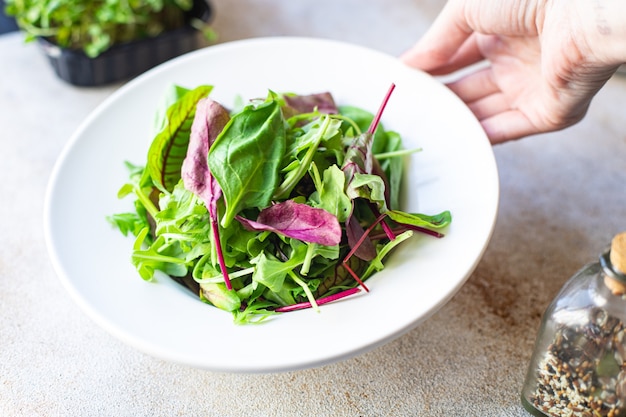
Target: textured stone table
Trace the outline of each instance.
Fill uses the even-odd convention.
[[[613,78],[595,99],[585,120],[569,130],[494,147],[501,178],[501,206],[493,238],[475,272],[452,300],[419,327],[391,343],[356,358],[317,369],[271,375],[247,375],[214,373],[164,362],[135,351],[96,326],[70,299],[53,272],[43,239],[42,216],[45,187],[55,160],[78,124],[118,86],[77,89],[57,80],[35,46],[23,45],[19,34],[0,35],[0,416],[494,416],[527,416],[517,399],[542,312],[567,278],[606,247],[613,234],[626,229],[626,78]],[[420,36],[443,5],[443,0],[316,0],[216,0],[215,26],[221,42],[259,36],[294,35],[336,38],[398,55]]]

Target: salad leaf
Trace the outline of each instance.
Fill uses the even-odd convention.
[[[285,200],[261,211],[256,221],[248,220],[238,215],[237,220],[250,230],[269,231],[277,233],[306,242],[316,243],[327,246],[334,246],[340,244],[342,233],[341,227],[336,217],[324,209],[314,208],[305,204],[297,203],[292,200]]]
[[[171,105],[166,112],[164,126],[153,141],[148,152],[148,158],[147,171],[155,186],[163,192],[171,191],[181,177],[181,168],[186,155],[190,137],[191,126],[193,122],[198,101],[209,94],[213,87],[205,84],[185,93]]]
[[[191,129],[191,134],[186,156],[182,166],[181,174],[185,188],[203,199],[210,213],[217,213],[216,203],[221,195],[221,190],[211,174],[208,165],[207,157],[209,150],[230,119],[228,111],[218,103],[208,98],[204,98],[198,102],[194,119]]]
[[[241,301],[236,292],[232,291],[225,286],[227,285],[220,283],[205,283],[200,285],[201,290],[200,295],[201,299],[223,310],[233,312],[238,310],[241,306]]]
[[[196,293],[200,300],[231,313],[236,323],[258,323],[276,314],[302,308],[312,308],[368,289],[364,282],[375,272],[384,268],[385,259],[393,249],[417,231],[442,238],[444,229],[452,219],[448,211],[433,215],[399,211],[397,204],[404,159],[411,151],[403,150],[399,134],[381,128],[380,119],[393,87],[388,92],[376,116],[354,107],[344,114],[328,93],[305,95],[269,93],[266,99],[255,99],[230,111],[208,97],[209,85],[191,90],[176,86],[165,100],[145,168],[127,163],[130,180],[119,190],[118,197],[134,196],[135,212],[109,216],[109,221],[123,233],[136,235],[131,260],[141,277],[149,281],[158,273],[166,274]]]
[[[277,189],[274,194],[274,198],[280,199],[287,198],[296,185],[300,182],[307,172],[323,141],[327,141],[339,134],[341,122],[326,115],[321,115],[319,119],[301,129],[305,134],[292,139],[292,143],[289,148],[291,161],[283,170],[284,174],[284,180]],[[303,156],[299,157],[301,152],[305,152]]]
[[[389,210],[387,213],[390,218],[398,223],[408,225],[437,229],[443,228],[447,226],[451,223],[451,213],[447,210],[435,215],[428,215],[417,213],[407,213],[395,210]]]
[[[344,174],[336,165],[332,165],[323,172],[323,181],[317,181],[316,187],[318,191],[316,195],[312,195],[311,199],[314,201],[315,206],[323,209],[332,214],[336,217],[338,222],[345,222],[352,210],[352,200],[345,192],[345,186],[346,178]]]
[[[292,108],[298,113],[309,113],[316,110],[322,113],[333,114],[338,113],[338,109],[332,96],[329,92],[320,93],[307,95],[285,94],[283,97],[287,105]]]
[[[232,288],[228,274],[219,235],[217,202],[222,194],[221,189],[209,170],[207,158],[209,150],[230,119],[227,110],[215,101],[205,98],[198,102],[194,119],[191,130],[191,135],[186,157],[183,163],[181,175],[186,189],[194,193],[204,200],[209,213],[216,252],[227,290]]]
[[[208,156],[208,165],[211,172],[221,187],[226,205],[226,210],[221,220],[221,225],[226,228],[242,209],[253,207],[268,207],[279,179],[278,172],[285,149],[285,125],[278,102],[270,100],[256,107],[248,106],[240,113],[234,115],[210,149]]]
[[[300,246],[299,249],[293,251],[292,256],[284,262],[269,256],[262,252],[255,258],[250,261],[255,267],[252,277],[253,282],[262,284],[275,293],[279,293],[282,289],[285,278],[289,272],[303,263],[306,253],[306,246]]]

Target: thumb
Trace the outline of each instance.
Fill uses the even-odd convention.
[[[409,65],[428,72],[436,72],[436,70],[449,64],[453,57],[473,32],[472,30],[464,19],[463,14],[460,8],[456,6],[456,2],[449,1],[445,6],[430,28],[416,44],[400,56],[401,60]]]

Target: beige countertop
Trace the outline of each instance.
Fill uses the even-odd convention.
[[[85,117],[118,87],[75,88],[57,79],[34,44],[24,45],[20,34],[0,35],[0,416],[505,416],[528,416],[519,403],[519,394],[542,312],[567,278],[606,247],[613,235],[626,229],[626,78],[614,77],[596,97],[585,120],[571,129],[494,147],[501,183],[500,209],[493,237],[480,264],[453,299],[422,325],[390,343],[358,357],[316,369],[268,375],[215,373],[157,360],[127,346],[97,326],[75,304],[56,277],[47,254],[42,226],[44,196],[49,174],[65,143]],[[356,43],[396,55],[406,49],[423,33],[444,2],[440,0],[341,0],[293,1],[269,0],[215,0],[215,27],[222,42],[250,37],[292,35],[332,38]]]

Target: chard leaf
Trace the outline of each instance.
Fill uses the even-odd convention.
[[[376,250],[375,246],[369,237],[367,235],[360,245],[356,246],[365,233],[365,231],[355,216],[350,216],[346,223],[346,234],[350,248],[356,248],[354,255],[363,260],[370,261],[376,256]]]
[[[230,119],[228,111],[218,103],[208,98],[204,98],[198,102],[194,119],[191,129],[191,134],[186,156],[182,166],[181,173],[185,188],[197,195],[204,201],[211,216],[217,216],[216,202],[221,195],[221,190],[209,170],[207,158],[209,150]]]
[[[171,105],[172,105],[183,97],[186,93],[190,91],[188,88],[173,84],[166,91],[161,98],[154,116],[153,125],[153,136],[158,135],[165,127],[167,123],[167,112]]]
[[[385,213],[394,221],[401,224],[438,229],[448,226],[451,221],[451,213],[447,210],[435,215],[428,215],[416,213],[407,213],[394,210],[390,210]]]
[[[256,221],[248,220],[238,215],[237,220],[249,229],[259,231],[270,231],[306,242],[329,246],[339,245],[342,234],[341,227],[335,216],[324,209],[316,208],[290,200],[286,200],[261,211]]]
[[[285,151],[285,126],[279,104],[275,101],[269,101],[256,107],[249,106],[230,120],[209,151],[208,164],[210,171],[221,187],[226,205],[226,209],[221,221],[222,227],[228,227],[234,217],[243,209],[251,207],[263,208],[269,205],[272,195],[278,181],[278,170]]]
[[[146,168],[154,185],[160,190],[165,192],[171,190],[181,178],[181,168],[186,155],[190,137],[190,132],[195,113],[196,105],[200,99],[207,96],[214,87],[204,85],[187,92],[167,109],[162,129],[155,137],[148,151],[148,162]]]

